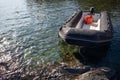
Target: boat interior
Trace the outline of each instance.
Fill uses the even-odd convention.
[[[100,14],[96,13],[92,15],[93,21],[91,24],[86,24],[84,21],[85,16],[89,14],[90,13],[83,13],[81,18],[76,26],[76,28],[78,28],[88,30],[95,30],[99,31],[100,29]]]

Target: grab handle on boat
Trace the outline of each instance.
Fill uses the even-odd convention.
[[[92,16],[95,12],[94,7],[90,7],[90,14],[92,14]]]

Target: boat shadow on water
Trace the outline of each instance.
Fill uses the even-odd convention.
[[[79,53],[76,53],[75,55],[77,59],[81,61],[82,58],[83,63],[99,63],[97,62],[101,61],[102,58],[105,57],[110,46],[110,44],[108,44],[106,45],[94,47],[79,47]],[[79,56],[78,57],[78,55],[79,55]]]
[[[96,64],[100,62],[102,58],[106,56],[107,52],[110,47],[110,43],[106,45],[94,47],[89,47],[77,46],[68,44],[62,40],[60,38],[59,41],[59,45],[62,59],[64,60],[62,61],[70,61],[76,59],[81,63],[83,64],[87,64],[91,63]]]

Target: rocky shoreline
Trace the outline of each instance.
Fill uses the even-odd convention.
[[[115,77],[116,75],[116,71],[113,69],[106,67],[97,67],[84,65],[80,64],[76,65],[73,67],[68,66],[68,64],[66,63],[55,63],[39,66],[33,67],[32,69],[31,67],[27,68],[22,66],[21,67],[18,65],[19,64],[14,62],[10,64],[12,65],[7,65],[11,63],[8,60],[9,63],[5,62],[0,62],[0,80],[120,80]]]
[[[73,60],[70,60],[70,63],[64,61],[59,63],[60,62],[52,62],[47,64],[35,65],[34,66],[30,65],[21,64],[21,60],[19,59],[22,59],[20,54],[18,55],[12,56],[8,54],[0,57],[0,80],[120,80],[119,75],[120,74],[118,70],[117,72],[117,69],[109,67],[97,65],[97,66],[94,64],[95,65],[85,64],[80,63],[77,59],[77,62]],[[78,56],[77,54],[76,56]],[[70,65],[71,64],[73,65]]]

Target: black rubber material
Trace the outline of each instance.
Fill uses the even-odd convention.
[[[103,11],[105,12],[101,12],[101,16],[100,20],[101,18],[100,25],[100,31],[92,30],[86,30],[75,28],[77,24],[81,18],[83,12],[82,11],[78,11],[78,13],[75,13],[77,14],[73,16],[64,26],[60,28],[59,34],[61,38],[65,41],[70,44],[82,46],[94,46],[103,45],[109,43],[110,43],[111,39],[112,41],[113,33],[113,29],[109,14],[107,13],[109,12]],[[70,29],[67,31],[65,30],[68,29],[69,26]]]

